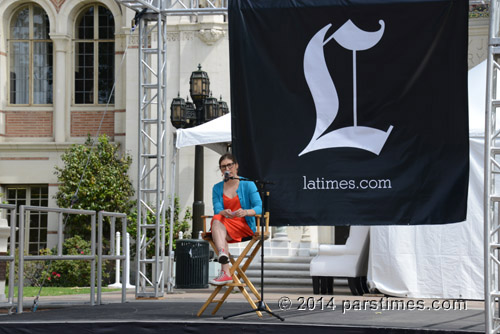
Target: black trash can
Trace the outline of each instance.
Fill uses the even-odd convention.
[[[176,262],[176,270],[175,287],[187,289],[192,288],[204,288],[208,287],[209,257],[209,244],[207,241],[199,239],[184,239],[176,241],[176,248],[175,252]]]

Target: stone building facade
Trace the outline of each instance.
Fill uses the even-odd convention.
[[[138,102],[138,33],[130,31],[134,13],[112,0],[0,0],[0,186],[1,200],[13,203],[56,207],[54,196],[58,188],[53,166],[62,166],[61,154],[74,143],[83,143],[87,135],[96,136],[98,132],[106,134],[134,159],[130,174],[133,183],[137,184]],[[214,96],[221,96],[230,104],[228,27],[224,16],[176,17],[168,16],[167,73],[167,94],[169,103],[179,93],[184,97],[189,95],[189,77],[200,63],[210,76],[211,88]],[[193,203],[194,147],[180,150],[175,188],[184,209]],[[292,247],[315,248],[318,243],[331,243],[335,232],[332,227],[290,228],[279,229],[280,238],[289,239]],[[469,69],[487,57],[488,18],[482,14],[470,18],[469,41]],[[57,231],[55,218],[48,214],[30,216],[29,251],[54,245]],[[218,154],[205,149],[205,212],[212,213],[211,186],[221,178],[217,169]]]

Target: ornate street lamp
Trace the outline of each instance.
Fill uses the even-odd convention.
[[[222,96],[221,94],[220,99],[218,102],[218,117],[222,116],[229,113],[229,109],[227,104],[226,102],[222,100]]]
[[[198,71],[193,71],[190,78],[190,94],[195,104],[198,104],[208,97],[209,97],[210,87],[210,81],[207,73],[201,70],[201,66],[199,63],[198,67]]]
[[[204,114],[204,118],[206,122],[210,121],[218,117],[219,115],[218,111],[219,107],[219,105],[217,99],[211,96],[204,100],[203,107]]]
[[[185,111],[184,118],[186,121],[187,126],[185,127],[191,127],[196,125],[197,121],[197,117],[196,108],[193,102],[189,101],[189,97],[187,97],[186,101],[186,107]]]
[[[184,128],[186,124],[185,116],[186,110],[186,103],[184,99],[180,97],[180,96],[179,92],[177,97],[172,100],[171,107],[171,114],[170,116],[172,125],[176,128]]]
[[[174,127],[179,128],[188,128],[205,123],[230,112],[226,102],[222,101],[222,95],[219,101],[210,95],[210,81],[207,73],[201,70],[201,65],[197,65],[199,70],[192,72],[190,79],[190,95],[193,102],[189,102],[189,97],[185,100],[179,96],[173,99],[171,105],[171,122]],[[204,163],[203,146],[197,145],[195,148],[195,164],[194,187],[193,220],[193,238],[197,238],[197,232],[203,230],[203,222],[200,216],[204,215],[203,190],[203,179]]]

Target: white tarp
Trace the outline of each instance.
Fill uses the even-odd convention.
[[[469,132],[471,137],[479,136],[484,138],[485,124],[485,114],[486,92],[486,79],[487,61],[485,60],[470,70],[468,74],[468,87],[469,109]]]
[[[227,153],[227,143],[231,142],[231,114],[229,113],[204,124],[188,129],[178,129],[176,132],[176,148],[178,149],[189,146],[202,145],[207,147],[221,154]]]
[[[466,222],[444,225],[422,226],[383,226],[371,227],[370,260],[368,278],[371,286],[388,295],[424,298],[449,298],[484,299],[483,220],[483,207],[484,121],[486,78],[486,61],[469,70],[469,117],[470,139],[470,172],[467,217]]]

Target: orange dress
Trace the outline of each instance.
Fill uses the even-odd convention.
[[[250,236],[254,234],[248,225],[245,218],[241,217],[227,218],[219,214],[215,214],[212,219],[212,224],[214,220],[218,220],[223,223],[226,228],[228,234],[232,240],[227,242],[231,243],[241,242],[242,238]],[[237,195],[232,198],[230,198],[223,194],[223,203],[225,209],[229,209],[233,212],[241,208],[241,204]]]

